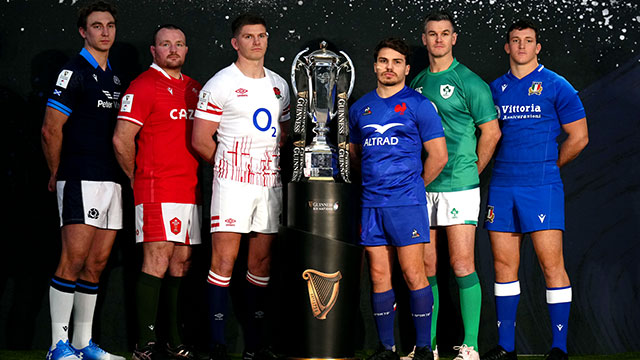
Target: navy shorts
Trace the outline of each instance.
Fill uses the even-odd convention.
[[[509,187],[489,186],[487,212],[485,220],[485,229],[492,231],[522,233],[528,233],[538,231],[555,229],[564,231],[565,220],[564,215],[564,192],[562,183],[533,186],[515,186]]]
[[[408,206],[368,208],[362,207],[362,217],[361,245],[368,246],[374,246],[391,245],[396,247],[400,247],[420,243],[429,243],[429,224],[427,208],[425,205],[411,205]]]

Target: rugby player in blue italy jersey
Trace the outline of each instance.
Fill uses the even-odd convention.
[[[568,359],[566,344],[569,314],[572,292],[563,257],[564,205],[564,193],[559,168],[576,158],[589,141],[585,111],[575,89],[562,77],[539,64],[537,58],[541,48],[536,25],[527,20],[519,20],[508,29],[505,50],[510,59],[510,71],[490,84],[497,108],[503,136],[499,144],[488,195],[488,206],[485,226],[489,231],[496,275],[495,294],[499,340],[498,346],[481,357],[487,360],[516,359],[515,340],[516,311],[520,293],[518,274],[521,241],[524,234],[529,233],[546,281],[546,297],[550,316],[553,340],[547,360]],[[558,147],[557,138],[563,130],[568,136]]]
[[[42,146],[51,174],[47,189],[57,193],[62,240],[62,250],[58,266],[52,279],[49,292],[52,333],[52,344],[47,355],[47,360],[72,359],[98,360],[125,359],[110,354],[98,347],[91,339],[93,318],[97,298],[99,278],[107,262],[118,229],[122,229],[121,171],[116,160],[111,141],[119,106],[118,101],[123,88],[119,78],[111,68],[108,57],[116,35],[116,9],[110,4],[100,1],[81,8],[78,17],[78,30],[84,41],[84,48],[66,64],[61,71],[48,101],[42,131]],[[73,340],[69,344],[68,331],[73,309]]]
[[[377,88],[360,98],[350,109],[350,145],[352,161],[355,167],[360,168],[362,180],[361,244],[365,246],[368,257],[372,286],[372,302],[373,314],[381,345],[369,360],[399,360],[396,352],[393,328],[395,311],[395,295],[392,287],[391,274],[392,265],[396,255],[410,292],[410,308],[416,329],[416,341],[415,360],[433,359],[431,348],[430,330],[433,295],[424,273],[423,253],[424,243],[429,242],[429,225],[424,187],[436,178],[447,162],[447,150],[441,121],[430,101],[409,87],[405,86],[405,78],[410,69],[407,58],[411,51],[403,40],[390,38],[380,42],[374,50],[374,71],[377,77]],[[428,158],[422,164],[420,152],[423,148],[428,152]]]

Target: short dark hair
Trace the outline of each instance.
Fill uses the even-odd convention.
[[[510,39],[510,33],[515,30],[520,30],[531,29],[534,31],[536,43],[539,43],[539,38],[538,29],[537,25],[530,19],[524,18],[523,19],[519,19],[512,24],[508,29],[506,35],[506,42],[509,43]]]
[[[427,23],[430,21],[449,21],[452,26],[453,32],[457,32],[457,28],[453,17],[450,13],[444,10],[436,10],[426,16],[423,21],[422,31],[424,32],[426,28]]]
[[[185,35],[185,41],[186,39],[186,34],[184,30],[180,27],[178,25],[172,24],[165,24],[158,26],[154,31],[151,45],[155,47],[157,35],[160,30],[165,29],[178,30],[184,33]]]
[[[411,50],[407,43],[403,40],[398,38],[387,38],[380,41],[377,45],[374,50],[374,62],[377,62],[378,55],[381,49],[385,48],[389,48],[394,50],[404,55],[407,65],[410,61],[411,54]]]
[[[266,28],[267,27],[266,22],[261,16],[251,13],[245,13],[235,18],[231,24],[231,31],[233,37],[237,36],[242,27],[246,25],[262,25]]]
[[[113,17],[115,22],[117,19],[117,8],[113,4],[103,1],[98,1],[87,5],[79,9],[78,12],[77,27],[85,29],[87,28],[87,19],[90,14],[94,12],[109,12]]]

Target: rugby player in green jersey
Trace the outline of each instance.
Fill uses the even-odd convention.
[[[426,187],[431,228],[430,232],[431,242],[425,246],[424,258],[427,277],[433,288],[435,301],[432,322],[432,346],[437,357],[436,338],[436,329],[438,309],[438,297],[436,276],[437,254],[436,247],[439,233],[446,232],[450,256],[450,262],[459,288],[462,317],[464,326],[464,340],[461,346],[453,347],[460,352],[454,360],[478,360],[478,333],[482,294],[478,277],[475,271],[474,256],[475,232],[478,220],[480,200],[479,185],[479,176],[490,160],[501,135],[496,112],[489,87],[483,80],[453,57],[452,49],[456,42],[457,35],[453,17],[445,11],[437,11],[427,16],[423,23],[422,42],[428,52],[429,66],[418,74],[410,86],[431,100],[442,119],[448,151],[449,160],[444,169],[436,179]],[[480,135],[476,137],[477,129]]]

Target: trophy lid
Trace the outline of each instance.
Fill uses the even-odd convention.
[[[331,61],[335,63],[339,60],[340,56],[333,52],[327,49],[327,43],[324,39],[320,43],[320,49],[315,51],[308,55],[308,57],[313,63],[315,59],[322,61]]]

